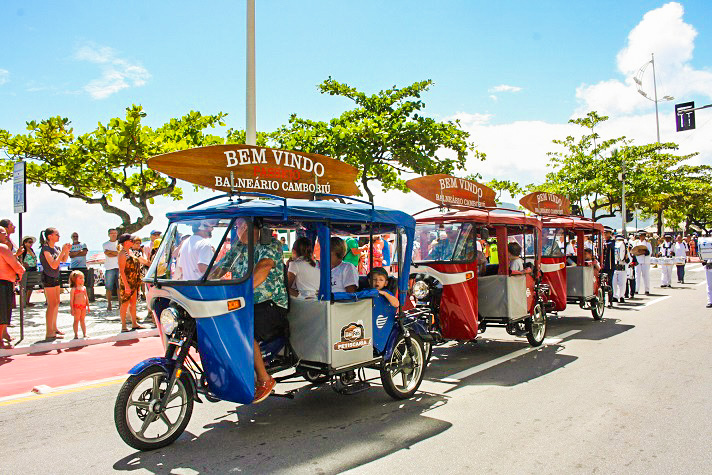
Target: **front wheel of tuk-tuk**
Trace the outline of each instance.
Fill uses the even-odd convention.
[[[546,334],[547,324],[547,317],[540,303],[535,305],[532,315],[526,320],[525,326],[527,331],[526,336],[531,346],[537,347],[543,343]]]
[[[598,321],[602,320],[604,315],[605,307],[605,294],[602,288],[599,287],[596,297],[591,303],[591,309],[593,318]]]
[[[171,444],[184,432],[192,414],[194,397],[188,375],[184,372],[175,383],[167,400],[166,408],[158,409],[161,400],[167,389],[169,376],[165,369],[159,366],[151,366],[140,373],[129,377],[123,385],[117,397],[114,414],[116,428],[123,441],[135,449],[144,451],[157,449]]]
[[[416,335],[412,334],[410,337],[410,351],[408,351],[406,340],[403,335],[399,336],[389,361],[385,362],[382,370],[381,368],[381,378],[384,389],[393,398],[399,400],[406,399],[412,397],[419,387],[423,379],[425,364],[425,354],[423,348],[423,341]]]

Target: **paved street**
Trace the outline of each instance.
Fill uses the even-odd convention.
[[[689,266],[685,285],[670,289],[659,289],[659,270],[653,270],[653,295],[628,301],[621,308],[607,309],[604,321],[595,323],[588,312],[571,305],[562,316],[551,320],[546,345],[536,350],[500,329],[489,329],[478,343],[437,347],[420,392],[415,399],[396,403],[377,385],[369,391],[352,396],[339,396],[327,387],[306,387],[292,400],[272,398],[257,406],[237,406],[227,403],[197,404],[185,434],[172,447],[141,454],[122,443],[113,425],[113,406],[121,382],[111,380],[36,396],[0,401],[0,447],[0,473],[105,473],[113,470],[135,473],[332,473],[350,471],[359,473],[708,473],[711,465],[712,416],[712,309],[705,309],[704,276],[698,264]],[[0,361],[0,382],[6,383],[13,361]],[[112,346],[116,361],[123,359],[123,348]],[[134,353],[126,360],[126,368],[141,358]],[[92,364],[88,359],[67,364]],[[48,356],[24,356],[44,361]],[[300,386],[294,383],[278,390]]]

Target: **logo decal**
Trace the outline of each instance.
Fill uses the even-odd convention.
[[[382,329],[385,325],[387,323],[388,317],[386,317],[383,315],[379,315],[376,320],[376,325],[378,329]]]
[[[362,321],[349,323],[341,329],[341,341],[334,344],[334,350],[348,350],[357,349],[369,345],[371,341],[371,338],[365,338],[365,331]]]

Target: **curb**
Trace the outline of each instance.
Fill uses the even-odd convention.
[[[81,347],[111,342],[130,340],[155,336],[159,336],[159,332],[157,328],[152,329],[137,330],[100,337],[95,337],[75,339],[60,341],[37,343],[26,346],[18,347],[11,349],[4,349],[0,350],[0,357],[24,354],[39,353],[63,349]]]

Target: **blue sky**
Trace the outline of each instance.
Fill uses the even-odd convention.
[[[712,111],[699,111],[697,132],[674,133],[673,103],[693,99],[699,104],[712,103],[712,3],[707,0],[674,2],[648,1],[500,1],[359,1],[257,1],[257,129],[270,131],[287,121],[290,113],[316,119],[328,119],[349,106],[347,101],[318,94],[315,86],[329,76],[368,92],[431,78],[436,84],[426,96],[427,114],[442,119],[460,118],[480,150],[490,157],[484,164],[469,163],[467,172],[531,182],[541,181],[546,171],[546,152],[554,149],[551,140],[574,132],[566,120],[593,108],[612,117],[605,131],[613,136],[626,135],[641,143],[656,139],[653,104],[638,95],[630,79],[655,51],[660,93],[675,95],[676,101],[661,104],[661,140],[681,142],[683,151],[702,151],[699,161],[712,164],[709,136]],[[185,1],[63,2],[3,1],[0,5],[6,47],[0,52],[0,128],[20,133],[26,121],[60,115],[70,118],[77,132],[91,131],[97,123],[122,114],[131,103],[142,104],[149,115],[146,124],[157,126],[192,109],[205,113],[228,112],[228,127],[245,128],[245,1],[189,2]],[[117,223],[98,209],[35,189],[26,219],[31,231],[50,220],[83,223],[89,209],[88,238],[102,240],[105,228]],[[160,201],[156,215],[183,205]],[[0,196],[8,195],[0,209],[9,212],[9,187],[2,186]],[[44,204],[65,209],[47,213]],[[405,205],[404,196],[387,197]],[[161,227],[166,221],[158,219],[154,226]]]

